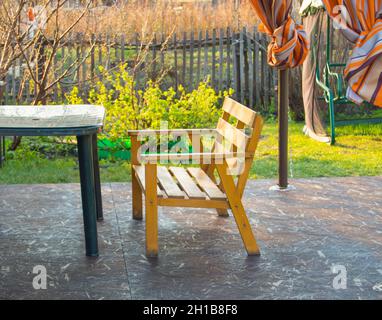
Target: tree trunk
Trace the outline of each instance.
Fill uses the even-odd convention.
[[[0,82],[0,105],[4,104],[4,100],[3,102],[5,90],[6,84],[6,79],[7,75],[8,74],[4,73],[2,75],[1,73]]]
[[[4,90],[4,86],[0,84],[0,105],[4,104],[3,103]]]
[[[11,151],[15,151],[20,144],[21,142],[22,137],[15,137],[17,136],[13,137],[13,139],[12,143],[9,148]]]

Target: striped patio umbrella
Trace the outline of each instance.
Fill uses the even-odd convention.
[[[262,23],[259,26],[259,31],[266,33],[272,38],[268,48],[268,63],[272,66],[277,67],[282,69],[295,67],[302,64],[307,55],[309,48],[308,40],[302,26],[295,23],[290,15],[292,8],[292,4],[293,0],[250,0],[256,12]]]
[[[251,0],[251,3],[262,23],[259,25],[259,30],[266,33],[272,38],[268,48],[268,63],[272,66],[279,68],[278,83],[278,112],[279,134],[279,179],[277,189],[288,189],[288,108],[289,104],[288,81],[288,68],[296,67],[302,64],[307,55],[309,48],[309,43],[306,35],[301,25],[296,24],[291,17],[292,4],[293,0]]]
[[[367,101],[377,106],[382,107],[382,0],[322,0],[330,17],[336,22],[336,26],[340,28],[345,37],[354,44],[352,54],[347,64],[344,74],[349,86],[348,85],[347,97],[351,100],[357,103],[361,103]]]

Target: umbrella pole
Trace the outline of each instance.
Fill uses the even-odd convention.
[[[278,187],[281,189],[288,189],[288,120],[289,98],[289,69],[283,70],[278,70],[278,115],[279,137],[279,180]]]

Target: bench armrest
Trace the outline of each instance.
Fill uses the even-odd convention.
[[[179,154],[171,153],[164,153],[160,154],[156,153],[148,154],[141,154],[138,156],[140,163],[155,163],[159,161],[178,161],[191,160],[197,163],[205,164],[218,163],[223,163],[225,159],[240,158],[244,159],[253,157],[255,153],[247,152],[229,152],[225,153],[213,152],[206,152],[202,153],[177,153]]]
[[[195,134],[199,135],[211,133],[215,133],[216,129],[214,128],[212,129],[171,129],[151,130],[128,130],[128,134],[129,136],[148,135],[154,135],[173,134],[177,135],[186,134]]]

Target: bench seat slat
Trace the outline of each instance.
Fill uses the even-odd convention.
[[[133,165],[134,170],[136,174],[136,176],[143,192],[145,192],[145,167],[141,165]],[[158,197],[163,197],[163,193],[157,184],[157,193]]]
[[[157,172],[158,180],[163,189],[169,198],[184,198],[184,193],[179,187],[176,183],[166,167],[162,166],[158,166],[157,168]]]
[[[199,189],[199,188],[187,171],[182,167],[170,167],[169,169],[171,173],[175,176],[177,180],[190,199],[206,199],[206,194]]]
[[[205,172],[200,168],[192,167],[188,167],[187,170],[195,179],[200,187],[204,190],[210,199],[226,199],[226,195],[222,192]]]

